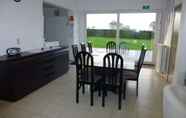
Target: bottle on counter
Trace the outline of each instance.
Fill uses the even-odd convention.
[[[40,49],[43,50],[46,48],[46,40],[44,40],[43,45],[44,46]]]

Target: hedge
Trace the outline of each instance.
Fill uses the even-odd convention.
[[[152,40],[150,39],[154,38],[154,33],[151,31],[139,31],[139,32],[132,30],[120,30],[120,38],[136,39],[143,39]],[[109,30],[101,29],[87,29],[87,35],[88,37],[91,36],[105,37],[109,37],[113,38],[116,37],[116,30],[111,30],[107,29]]]

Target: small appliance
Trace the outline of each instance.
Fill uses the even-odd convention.
[[[21,51],[21,49],[17,47],[11,47],[13,48],[9,48],[6,50],[7,56],[16,56],[20,55]]]

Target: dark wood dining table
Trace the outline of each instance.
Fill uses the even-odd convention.
[[[114,76],[112,75],[116,73],[114,72],[118,73],[116,72],[120,72],[116,70],[111,68],[104,68],[103,65],[103,59],[106,54],[109,54],[105,51],[106,52],[96,52],[92,53],[92,54],[94,58],[94,63],[95,75],[96,75],[100,76],[105,77],[105,73],[108,78],[110,75],[111,82],[115,82],[112,77]],[[124,62],[123,69],[123,74],[130,72],[128,71],[131,70],[135,70],[135,60],[133,60],[127,57],[128,56],[124,54],[120,54],[123,58]],[[110,92],[111,91],[116,94],[118,94],[118,92],[116,88],[111,87],[112,85],[113,84],[108,84],[107,82],[107,90],[108,88]],[[122,77],[123,79],[123,85],[127,86],[126,85],[126,79]],[[122,93],[125,93],[126,89],[125,86],[123,90],[122,88]],[[123,94],[123,98],[125,99],[125,94]]]

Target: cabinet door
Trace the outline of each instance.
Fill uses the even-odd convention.
[[[55,66],[57,75],[56,73],[57,78],[58,77],[61,76],[67,72],[69,68],[69,56],[68,51],[63,51],[65,52],[59,53],[56,57],[56,61]]]
[[[4,63],[0,63],[0,98],[3,99],[9,99],[10,94],[11,96],[11,90],[9,85],[8,87],[9,83],[9,79],[8,75],[12,74],[11,73],[11,67],[10,69],[8,65],[5,61]]]
[[[32,59],[22,59],[22,60],[11,62],[10,62],[12,70],[12,75],[11,73],[10,80],[12,81],[10,81],[12,92],[13,97],[12,98],[13,100],[17,100],[23,97],[28,94],[32,91],[32,82],[34,77],[33,70],[34,69],[33,66]]]
[[[37,80],[40,85],[44,85],[46,84],[55,78],[54,76],[55,74],[55,68],[54,64],[56,60],[56,59],[53,53],[48,54],[42,55],[41,55],[39,59],[40,60],[36,62],[37,66],[36,70],[38,71],[36,72],[38,76],[37,77],[38,79]]]

